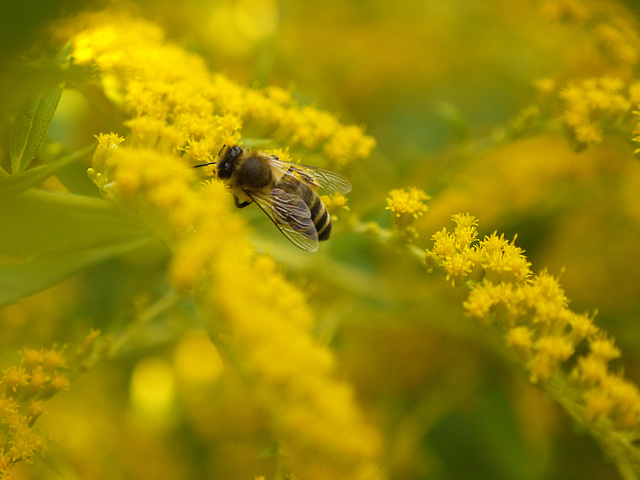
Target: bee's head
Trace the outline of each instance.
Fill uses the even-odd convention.
[[[218,178],[223,179],[229,179],[232,175],[237,161],[241,156],[243,151],[240,146],[236,146],[224,147],[224,145],[220,153],[221,160],[218,163],[217,172]]]

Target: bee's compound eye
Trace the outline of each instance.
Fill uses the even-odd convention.
[[[242,148],[238,146],[235,146],[231,148],[229,153],[230,157],[235,159],[236,158],[242,154]]]

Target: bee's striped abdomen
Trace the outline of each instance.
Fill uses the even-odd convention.
[[[326,240],[330,237],[331,229],[331,222],[330,217],[323,203],[318,195],[315,195],[309,206],[312,219],[318,235],[318,240]]]

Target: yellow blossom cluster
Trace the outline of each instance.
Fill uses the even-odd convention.
[[[100,23],[77,34],[74,39],[74,61],[76,65],[94,65],[99,69],[101,86],[107,98],[117,105],[130,117],[125,126],[143,133],[153,119],[167,127],[163,137],[192,164],[210,162],[224,144],[239,143],[241,129],[245,136],[264,138],[313,151],[320,149],[331,162],[342,164],[368,157],[375,146],[375,139],[364,134],[362,127],[342,125],[333,115],[310,106],[301,107],[286,90],[274,86],[260,90],[240,86],[223,75],[210,72],[201,58],[165,41],[163,32],[159,27],[144,21],[124,17],[108,23]],[[137,119],[144,119],[141,125],[136,125]]]
[[[350,208],[346,204],[348,199],[342,194],[335,192],[328,195],[322,195],[321,199],[328,211],[332,216],[337,212],[343,209],[349,212]]]
[[[211,335],[244,376],[267,411],[277,440],[281,441],[285,458],[294,476],[313,479],[334,478],[365,479],[378,478],[379,434],[366,422],[356,404],[350,386],[335,377],[335,361],[330,351],[315,341],[312,334],[313,319],[302,291],[287,282],[270,259],[255,254],[245,234],[246,227],[240,215],[232,214],[224,185],[215,181],[199,183],[189,164],[210,160],[223,143],[237,142],[244,128],[257,128],[263,134],[304,144],[311,148],[341,146],[340,162],[368,155],[372,144],[360,129],[339,126],[329,115],[296,106],[285,91],[270,89],[263,91],[241,88],[222,76],[209,73],[201,61],[178,48],[163,41],[157,29],[144,22],[125,20],[88,29],[77,35],[76,49],[79,61],[98,65],[105,94],[123,110],[130,133],[126,140],[115,134],[101,134],[89,175],[107,197],[129,209],[159,235],[171,251],[169,275],[175,289],[196,299]]]
[[[567,307],[568,301],[557,280],[546,272],[533,276],[522,250],[495,233],[481,241],[477,239],[476,219],[468,214],[460,214],[453,217],[456,227],[450,232],[444,229],[433,236],[434,246],[427,254],[428,263],[445,271],[448,279],[456,285],[466,284],[472,287],[464,306],[468,315],[485,328],[495,324],[504,332],[507,345],[513,348],[529,373],[531,382],[541,384],[579,421],[588,426],[611,455],[638,456],[634,444],[624,441],[624,435],[640,433],[640,391],[636,385],[610,370],[610,362],[621,355],[612,338],[596,326],[589,315],[575,313]]]
[[[640,56],[640,40],[637,27],[632,15],[621,6],[608,1],[598,0],[541,0],[540,5],[540,10],[543,16],[551,21],[562,21],[572,23],[581,26],[593,34],[602,50],[616,63],[631,68],[636,65]]]
[[[163,234],[174,251],[170,267],[171,278],[177,290],[195,295],[199,301],[211,331],[226,334],[215,339],[229,338],[231,345],[225,345],[257,390],[256,394],[270,411],[277,437],[285,442],[288,461],[295,471],[305,472],[308,478],[322,478],[328,470],[333,478],[375,478],[375,462],[380,446],[378,436],[362,419],[348,386],[333,378],[334,359],[329,351],[316,343],[311,336],[312,318],[303,293],[291,285],[277,272],[272,261],[264,257],[255,257],[245,236],[243,223],[229,209],[222,184],[214,181],[195,189],[190,170],[182,167],[178,157],[124,146],[113,151],[106,163],[123,200],[134,199],[138,209],[145,205],[144,218],[164,227]],[[336,437],[336,429],[343,433]]]
[[[557,94],[561,102],[561,118],[578,150],[602,142],[605,132],[610,131],[619,132],[626,135],[630,129],[632,122],[631,112],[636,108],[640,99],[638,95],[639,87],[637,83],[629,84],[621,79],[615,77],[589,78],[578,82],[569,82],[565,87],[560,89]]]
[[[387,203],[386,210],[390,211],[394,229],[389,238],[393,238],[400,245],[411,245],[419,236],[417,231],[413,224],[416,220],[424,214],[428,209],[425,201],[431,198],[423,190],[413,187],[406,189],[395,189],[389,192],[386,202]]]
[[[425,213],[428,209],[424,202],[430,198],[424,191],[414,187],[406,189],[397,189],[390,191],[386,200],[387,204],[386,209],[391,211],[393,220],[399,225],[406,225],[410,224]]]
[[[54,348],[44,350],[24,349],[21,353],[21,365],[8,367],[2,370],[0,384],[0,428],[3,447],[0,451],[0,479],[11,478],[10,473],[11,467],[18,462],[27,461],[36,453],[45,450],[45,439],[34,427],[34,423],[44,411],[44,402],[56,393],[66,388],[68,384],[67,376],[61,371],[65,368],[66,362],[61,350]]]

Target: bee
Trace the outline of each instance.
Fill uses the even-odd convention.
[[[280,160],[278,156],[250,148],[244,148],[237,146],[223,146],[218,156],[218,161],[194,166],[201,167],[216,164],[216,176],[226,184],[233,194],[236,207],[243,208],[255,202],[259,207],[284,235],[288,239],[296,246],[307,251],[318,251],[318,241],[328,240],[331,232],[331,221],[330,216],[318,193],[320,188],[328,193],[337,192],[343,195],[351,191],[351,185],[347,179],[336,173],[322,168],[300,165]]]

